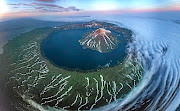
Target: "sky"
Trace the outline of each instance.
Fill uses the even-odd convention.
[[[118,13],[127,12],[137,12],[156,11],[161,11],[176,10],[180,11],[180,0],[0,0],[0,17],[7,16],[33,16],[51,14],[64,14],[68,15],[77,13],[88,12],[93,12],[100,11],[112,13],[114,12]]]

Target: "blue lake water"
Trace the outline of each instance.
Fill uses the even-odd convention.
[[[121,41],[118,48],[108,53],[101,53],[97,51],[89,49],[83,49],[83,48],[78,41],[79,40],[82,38],[85,33],[96,30],[97,29],[73,29],[75,30],[70,30],[55,32],[51,33],[41,44],[41,49],[43,52],[43,56],[49,60],[50,62],[59,67],[75,70],[79,69],[82,70],[95,70],[98,68],[104,67],[105,65],[110,64],[109,66],[113,66],[117,64],[123,60],[126,54],[125,49],[125,42],[122,36],[123,35],[118,36]],[[118,35],[120,35],[119,34],[112,32],[113,34]]]

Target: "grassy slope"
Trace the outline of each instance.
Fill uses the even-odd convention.
[[[100,76],[101,74],[106,82],[106,83],[110,82],[109,88],[110,92],[113,92],[113,81],[115,81],[117,85],[117,89],[121,88],[121,84],[120,86],[119,83],[122,83],[124,86],[120,93],[117,96],[122,97],[126,94],[131,90],[129,86],[128,88],[127,83],[133,87],[135,80],[135,85],[139,81],[136,72],[138,74],[139,70],[143,70],[135,63],[134,65],[126,58],[124,62],[116,66],[99,70],[100,71],[86,73],[73,71],[70,71],[60,68],[54,66],[40,54],[37,56],[41,59],[40,60],[44,61],[47,66],[49,70],[49,71],[46,75],[46,79],[41,79],[36,87],[31,87],[30,93],[27,93],[30,97],[31,95],[36,96],[32,99],[35,100],[39,103],[43,102],[41,101],[42,97],[47,97],[57,93],[58,89],[58,87],[54,89],[47,92],[46,95],[41,96],[39,95],[42,91],[46,85],[50,83],[53,76],[57,77],[60,74],[62,74],[62,77],[72,76],[67,80],[69,82],[68,83],[65,88],[61,93],[59,93],[57,97],[62,95],[63,94],[67,91],[69,87],[73,86],[73,89],[66,95],[61,103],[57,105],[61,107],[72,104],[78,94],[80,94],[83,99],[83,103],[85,103],[85,97],[87,97],[86,92],[87,92],[91,93],[91,97],[89,97],[88,101],[89,99],[88,107],[83,107],[83,109],[89,109],[91,104],[93,104],[97,94],[96,83],[94,79],[95,78],[98,82],[99,91],[101,88],[101,80]],[[21,80],[18,81],[14,80],[10,81],[10,84],[8,84],[8,87],[11,87],[21,85],[23,80],[25,80],[28,76],[29,75],[25,76],[22,77],[16,73],[22,72],[25,73],[30,71],[27,68],[14,71],[10,71],[16,69],[18,64],[21,62],[17,63],[17,61],[23,58],[23,56],[17,57],[21,54],[19,53],[25,54],[27,53],[16,49],[24,49],[21,47],[23,47],[31,42],[37,42],[37,49],[30,49],[27,51],[32,52],[35,50],[39,53],[41,52],[40,49],[40,44],[43,39],[48,36],[48,34],[52,32],[55,29],[49,28],[43,28],[41,29],[36,29],[32,31],[25,33],[24,33],[12,40],[8,42],[8,44],[4,46],[4,52],[3,56],[5,57],[9,57],[8,62],[6,65],[7,67],[6,74],[7,72],[9,77],[14,76],[17,78],[21,77]],[[35,72],[31,74],[32,76],[32,80],[30,79],[24,86],[19,89],[15,88],[15,91],[22,93],[28,88],[27,84],[29,84],[33,82],[35,77],[39,75],[40,73]],[[106,98],[99,100],[102,101],[98,103],[95,107],[97,107],[102,104],[106,104],[108,103],[104,100],[107,99],[109,100],[111,98],[107,91],[107,87],[106,85],[103,91],[104,95],[102,96]],[[31,61],[22,65],[20,65],[17,67],[24,66],[30,64],[34,64],[35,59]],[[88,77],[90,81],[90,86],[89,84],[88,89],[84,88],[87,86],[87,81],[84,77]],[[69,108],[72,109],[76,109],[80,106],[77,102],[73,107]],[[34,69],[39,69],[40,66],[35,66],[31,68]],[[49,103],[49,105],[54,106],[56,102],[51,102],[53,103]],[[16,65],[12,66],[9,64],[15,63],[16,61]],[[126,75],[130,75],[132,79],[131,79]],[[99,93],[98,98],[101,97]],[[57,79],[56,83],[59,81]],[[80,101],[80,99],[77,100]]]

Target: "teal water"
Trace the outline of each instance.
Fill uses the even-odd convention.
[[[102,67],[107,66],[113,66],[117,64],[123,60],[126,54],[125,49],[126,44],[122,36],[123,35],[118,36],[121,41],[118,48],[108,53],[101,53],[97,51],[89,49],[83,49],[83,48],[78,41],[79,40],[82,38],[85,33],[96,30],[97,29],[73,29],[75,30],[70,30],[55,32],[51,33],[41,44],[41,49],[43,52],[44,57],[48,59],[50,62],[59,67],[75,70],[79,69],[82,70],[95,70]],[[112,32],[115,35],[119,35],[118,33]]]

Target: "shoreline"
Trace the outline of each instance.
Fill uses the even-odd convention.
[[[64,70],[73,71],[85,73],[95,72],[101,70],[105,69],[106,68],[110,68],[115,66],[120,65],[120,64],[126,56],[127,54],[125,50],[125,57],[122,57],[124,58],[120,61],[116,61],[117,63],[112,65],[108,67],[106,67],[106,64],[108,64],[108,62],[104,65],[103,65],[98,68],[98,67],[94,69],[86,70],[85,70],[78,68],[69,68],[65,66],[63,67],[64,66],[60,66],[55,63],[46,57],[43,50],[43,45],[48,41],[49,41],[51,34],[55,33],[57,32],[53,32],[49,34],[48,37],[44,38],[40,43],[40,49],[42,56],[46,59],[52,64],[56,67],[66,69]],[[79,30],[77,29],[69,29],[72,30]],[[61,29],[60,31],[62,31]]]
[[[52,32],[45,38],[41,41],[40,45],[40,49],[42,56],[46,59],[52,64],[56,67],[65,69],[66,70],[71,71],[75,71],[85,73],[89,73],[94,72],[105,69],[105,68],[109,68],[120,65],[123,60],[123,59],[118,63],[113,65],[109,67],[105,67],[105,65],[100,68],[97,67],[96,69],[86,70],[85,70],[78,68],[71,68],[60,66],[56,64],[52,61],[48,59],[45,55],[43,50],[42,49],[43,46],[42,45],[50,39],[50,35],[57,32],[68,30],[74,30],[85,29],[83,28],[88,29],[96,29],[104,27],[108,29],[109,29],[115,33],[120,34],[123,36],[123,41],[125,41],[125,45],[126,45],[130,42],[132,37],[128,37],[129,36],[131,35],[132,36],[132,32],[129,30],[124,28],[121,28],[117,26],[114,24],[105,22],[101,22],[93,20],[93,21],[82,23],[84,22],[76,24],[75,22],[74,24],[72,23],[61,26],[57,26],[53,29],[57,29]],[[127,31],[126,30],[131,32],[129,35],[125,33]],[[122,32],[122,29],[126,31],[125,32]],[[125,52],[126,54],[126,49]],[[125,54],[125,56],[124,59],[126,56]]]
[[[133,81],[124,74],[131,74],[134,70],[136,74],[141,69],[138,64],[133,62],[129,60],[131,58],[125,58],[123,62],[120,65],[108,68],[103,69],[98,71],[86,73],[73,71],[69,71],[61,68],[56,67],[43,57],[41,51],[41,43],[44,38],[48,37],[48,35],[54,31],[57,31],[57,29],[49,28],[43,28],[39,29],[36,29],[30,32],[24,33],[9,42],[5,46],[5,53],[2,55],[9,57],[9,61],[6,67],[9,70],[6,70],[9,78],[6,80],[9,82],[6,87],[8,88],[7,91],[16,92],[16,93],[25,94],[31,98],[39,104],[41,104],[44,102],[43,98],[49,98],[53,94],[58,92],[59,88],[57,87],[53,90],[48,90],[51,92],[47,94],[42,93],[46,85],[47,85],[54,80],[50,78],[59,78],[54,84],[64,85],[57,82],[60,81],[65,80],[64,92],[58,93],[58,97],[64,95],[62,103],[58,107],[62,108],[66,105],[70,105],[78,95],[79,98],[83,98],[83,102],[85,100],[84,96],[89,98],[88,105],[95,104],[96,96],[100,94],[97,91],[97,90],[101,92],[102,96],[107,99],[103,99],[94,106],[96,108],[109,103],[115,101],[109,94],[107,91],[110,90],[112,91],[115,86],[113,84],[117,84],[116,88],[120,89],[122,83],[124,87],[119,94],[118,92],[116,96],[118,99],[125,97],[131,89],[135,83],[137,85],[140,80],[138,74],[130,75],[135,80]],[[78,109],[79,105],[77,104],[67,109],[72,110]],[[18,99],[23,105],[23,100],[19,100],[21,98],[13,97],[11,96],[14,102]],[[48,103],[43,104],[52,107],[55,105]],[[29,88],[29,93],[26,92],[26,89],[30,86],[36,86]],[[91,107],[83,107],[84,110],[87,110]],[[86,96],[87,93],[91,94],[91,96]],[[106,85],[101,86],[105,81]],[[33,94],[35,98],[31,97]],[[89,84],[86,83],[90,80]],[[121,83],[120,85],[118,81],[122,82]],[[18,42],[22,42],[23,40],[23,44]],[[17,105],[20,103],[14,103]],[[38,78],[38,81],[35,79]],[[36,81],[35,83],[32,81]],[[25,79],[30,78],[27,80]],[[68,91],[68,93],[65,92]],[[127,84],[128,81],[128,85]]]

